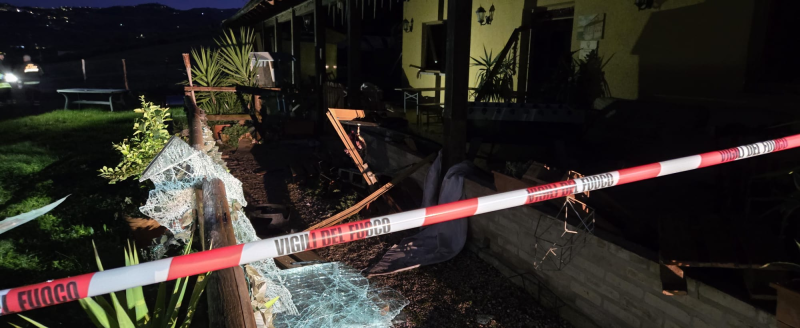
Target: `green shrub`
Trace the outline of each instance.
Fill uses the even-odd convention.
[[[228,145],[234,148],[238,146],[238,141],[241,136],[248,132],[249,127],[242,125],[237,124],[224,128],[222,131],[223,134],[229,136]]]
[[[166,144],[171,136],[167,130],[166,122],[171,121],[168,108],[163,108],[145,100],[143,96],[141,97],[142,107],[133,111],[144,114],[142,118],[137,119],[133,127],[135,131],[132,138],[124,140],[120,143],[112,145],[123,156],[121,161],[115,168],[109,168],[105,166],[99,170],[100,176],[110,180],[110,184],[125,180],[131,177],[139,177],[150,162]]]

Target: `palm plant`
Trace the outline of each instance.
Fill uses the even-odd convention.
[[[190,277],[177,279],[170,296],[168,305],[166,301],[166,294],[167,286],[165,282],[160,283],[154,309],[151,313],[146,303],[142,287],[136,287],[125,290],[124,296],[116,293],[110,293],[111,304],[103,296],[87,297],[78,301],[96,327],[101,328],[133,328],[137,327],[152,328],[174,328],[178,321],[178,316]],[[182,328],[188,328],[191,323],[198,301],[205,288],[208,274],[198,275],[189,302],[184,319],[180,326]],[[125,248],[124,253],[126,266],[139,264],[139,259],[135,246],[129,243]],[[93,243],[98,270],[103,271],[103,267],[96,248]],[[23,319],[40,328],[47,327],[25,316],[18,315]],[[191,252],[191,238],[184,250],[184,255]],[[10,325],[19,328],[16,324]]]
[[[485,93],[485,99],[491,102],[508,101],[512,99],[513,87],[513,79],[516,74],[516,62],[515,58],[516,54],[512,54],[509,58],[501,61],[499,56],[493,56],[493,52],[488,52],[484,46],[484,55],[480,58],[471,57],[472,61],[471,67],[479,67],[476,77],[477,90],[473,94],[475,97],[480,91]],[[495,75],[491,79],[487,79],[492,71],[497,65],[497,70]]]

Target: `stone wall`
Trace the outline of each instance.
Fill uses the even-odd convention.
[[[536,252],[537,239],[533,235],[542,235],[541,231],[534,233],[537,224],[553,221],[552,213],[547,214],[531,206],[524,206],[480,215],[469,218],[469,241],[467,249],[476,253],[510,279],[533,294],[539,293],[537,282],[541,282],[566,304],[558,310],[561,315],[578,327],[692,327],[696,328],[715,327],[776,327],[775,316],[765,312],[701,282],[688,278],[688,295],[668,296],[662,294],[658,263],[592,234],[587,237],[583,246],[560,271],[537,270],[533,264],[540,259],[541,251]],[[370,156],[366,159],[374,169],[380,171],[413,163],[422,158],[377,138],[368,137]],[[467,179],[465,183],[466,195],[471,198],[495,193],[492,187]],[[423,168],[410,178],[422,185],[427,168]],[[562,234],[564,227],[556,224],[548,234]]]

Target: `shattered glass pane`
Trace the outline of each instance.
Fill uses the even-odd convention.
[[[292,294],[294,304],[299,312],[297,316],[281,314],[277,315],[274,322],[275,328],[290,327],[294,328],[341,327],[392,327],[392,320],[410,302],[398,292],[390,289],[370,287],[368,280],[356,270],[338,262],[333,262],[279,271],[284,285]]]

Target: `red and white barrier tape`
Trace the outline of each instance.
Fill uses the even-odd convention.
[[[800,146],[800,134],[788,137],[712,152],[569,180],[445,204],[304,232],[221,248],[125,267],[44,282],[0,291],[0,315],[15,313],[123,290],[250,263],[256,261],[349,242],[480,214],[590,191],[700,168],[792,148]]]

